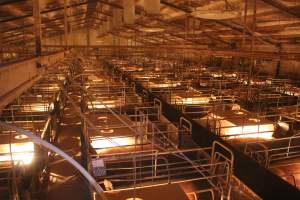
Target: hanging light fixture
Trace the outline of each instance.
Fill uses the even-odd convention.
[[[145,27],[138,29],[143,32],[152,33],[162,32],[166,29],[158,27],[157,27]]]

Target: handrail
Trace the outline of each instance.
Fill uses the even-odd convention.
[[[158,119],[160,119],[160,117],[162,114],[162,104],[161,100],[160,100],[156,98],[154,98],[154,107],[158,106],[159,110],[158,108]]]
[[[180,117],[179,122],[179,127],[184,128],[186,128],[189,132],[190,136],[192,132],[192,123],[190,121],[183,117]],[[187,126],[183,124],[186,123],[187,125]]]
[[[223,144],[217,141],[214,141],[213,144],[212,148],[212,152],[211,163],[215,162],[217,158],[217,155],[223,157],[225,159],[229,166],[229,168],[227,172],[227,183],[229,183],[231,179],[231,175],[233,174],[234,154],[233,151]],[[226,156],[222,153],[217,151],[217,146],[221,147],[224,150],[231,155],[228,157]]]
[[[264,153],[266,156],[266,166],[270,168],[270,164],[273,160],[286,159],[299,156],[300,149],[300,145],[294,144],[296,145],[292,145],[292,140],[297,139],[300,141],[300,136],[292,136],[292,137],[276,139],[274,139],[270,141],[254,142],[246,143],[244,151],[246,153]],[[283,147],[274,147],[269,149],[266,144],[273,144],[276,142],[280,142],[282,141],[288,143],[288,145]],[[262,150],[248,151],[250,145],[259,145],[265,148]],[[280,157],[276,159],[273,158],[276,157]]]

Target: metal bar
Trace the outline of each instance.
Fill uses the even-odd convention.
[[[3,57],[4,59],[3,52],[3,45],[4,47],[3,42],[3,34],[4,33],[0,32],[0,65],[3,61]]]
[[[8,5],[21,2],[25,2],[27,0],[6,0],[8,1],[4,1],[0,2],[0,6]]]
[[[33,133],[22,129],[5,123],[1,121],[0,122],[0,126],[6,129],[15,131],[19,133],[23,134],[32,139],[34,143],[41,145],[46,148],[53,151],[61,156],[69,162],[73,166],[82,173],[83,176],[89,181],[91,185],[93,185],[96,192],[100,194],[103,193],[103,189],[101,187],[96,181],[80,164],[67,154],[55,146],[40,138]],[[102,197],[105,199],[106,199],[104,196]]]
[[[33,14],[34,18],[35,40],[35,55],[36,55],[38,60],[37,63],[37,67],[39,67],[41,66],[41,62],[40,57],[42,53],[42,49],[41,38],[42,35],[41,30],[41,23],[40,6],[40,1],[38,0],[33,0]]]
[[[295,188],[287,183],[283,180],[267,170],[241,152],[237,150],[229,144],[210,132],[193,120],[191,118],[191,122],[193,126],[193,131],[192,136],[193,140],[201,146],[206,146],[210,145],[214,141],[218,141],[223,144],[227,147],[233,152],[235,159],[234,163],[235,167],[234,170],[234,174],[258,195],[264,199],[274,199],[283,198],[281,199],[292,198],[290,199],[300,198],[300,192]],[[167,103],[161,99],[163,105],[162,106],[163,112],[168,119],[173,122],[178,121],[181,116],[187,117],[185,118],[190,119],[190,118],[184,115]],[[128,81],[130,82],[134,81],[136,85],[137,91],[149,90],[144,88],[141,84],[135,81],[128,77]],[[158,97],[149,92],[149,98],[152,99],[155,97],[158,98]],[[267,185],[262,181],[261,177],[264,177],[264,180],[268,180],[268,183],[272,183]]]
[[[269,0],[261,0],[267,4],[272,6],[294,17],[300,18],[300,13],[291,9],[292,8],[287,7],[280,2],[279,1]]]
[[[248,4],[248,0],[243,0],[245,1],[244,14],[244,23],[243,21],[244,25],[243,36],[242,46],[244,47],[246,43],[246,33],[247,19]]]
[[[67,47],[64,49],[68,49],[68,31],[69,33],[68,28],[69,30],[68,25],[68,7],[67,9],[68,5],[68,0],[64,0],[64,45]]]

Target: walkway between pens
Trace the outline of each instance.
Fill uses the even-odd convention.
[[[88,199],[89,193],[88,187],[86,183],[82,177],[77,170],[66,161],[57,155],[54,160],[50,164],[50,169],[51,173],[50,176],[50,182],[47,194],[46,193],[47,200],[55,200],[66,199],[79,200]],[[81,128],[80,121],[80,117],[76,116],[74,110],[71,105],[67,101],[67,105],[63,111],[63,118],[61,122],[60,127],[58,131],[58,141],[55,145],[64,151],[71,156],[80,163],[81,162],[80,141],[80,132]],[[79,102],[80,96],[74,92],[70,92],[69,94],[75,102]]]

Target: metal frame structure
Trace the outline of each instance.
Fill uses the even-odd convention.
[[[31,88],[6,107],[0,116],[1,120],[12,126],[16,126],[35,133],[37,137],[38,137],[49,142],[55,142],[56,138],[57,125],[60,119],[59,109],[64,106],[63,98],[60,92],[60,88],[57,83],[56,76],[59,74],[49,71],[45,79],[41,79]],[[1,151],[5,151],[5,144],[9,146],[8,152],[1,152],[0,154],[2,158],[10,154],[10,158],[7,162],[2,159],[0,163],[2,171],[8,172],[8,187],[10,198],[17,199],[25,195],[41,195],[42,191],[48,179],[48,166],[49,156],[48,151],[33,143],[30,138],[18,132],[6,129],[2,127],[0,136],[1,138]],[[64,80],[64,75],[60,74],[62,81]],[[1,181],[5,180],[4,176]],[[35,184],[35,188],[31,187]],[[25,190],[27,194],[23,194]]]
[[[182,86],[154,89],[150,87],[148,91],[145,89],[141,92],[145,97],[154,96],[158,96],[170,104],[174,104],[176,108],[194,119],[200,118],[214,112],[220,114],[220,110],[227,110],[233,112],[248,113],[245,119],[241,121],[242,130],[246,127],[250,117],[257,119],[250,124],[258,126],[257,137],[253,140],[243,140],[243,138],[236,140],[230,140],[231,143],[239,148],[248,142],[263,142],[266,140],[258,136],[271,132],[271,137],[266,139],[271,141],[278,137],[286,137],[290,134],[286,130],[283,135],[276,135],[278,131],[277,129],[287,124],[290,126],[291,121],[296,122],[283,116],[285,110],[281,110],[281,114],[277,109],[284,105],[292,105],[296,103],[297,97],[292,94],[280,91],[277,84],[282,80],[269,79],[266,77],[261,77],[251,80],[251,84],[245,83],[248,75],[242,72],[240,75],[224,72],[216,72],[212,70],[197,74],[199,78],[192,79],[186,86]],[[149,77],[146,77],[148,66],[143,65],[143,69],[136,64],[128,64],[131,62],[120,61],[121,64],[114,65],[112,61],[112,69],[117,69],[122,76],[131,78],[131,83],[135,85],[140,84],[142,88],[147,88],[147,79],[159,81],[172,80],[176,74],[171,74],[165,78],[160,79],[160,72],[151,73]],[[240,95],[242,91],[248,92],[249,88],[263,92],[259,98],[252,98],[252,102],[260,106],[264,106],[263,112],[250,112],[240,107],[244,106],[243,101],[248,101],[248,97],[244,100]],[[192,101],[184,105],[183,101],[179,102],[170,98],[172,93],[182,94],[186,98],[199,97],[189,93],[190,88],[197,93],[203,93],[208,92],[208,98],[213,101],[202,104],[196,103]],[[225,128],[237,128],[237,124],[232,126],[221,126],[210,129],[212,133],[216,133]],[[234,115],[217,119],[213,119],[215,125],[220,122],[217,121],[234,119]],[[266,123],[272,125],[273,130],[260,130]],[[130,67],[132,65],[137,66],[138,71],[130,70],[126,70],[126,66]],[[206,81],[205,90],[201,89],[201,78]],[[252,134],[243,131],[238,136],[246,137]],[[184,70],[181,72],[186,76],[193,76],[188,72],[184,74]],[[162,77],[168,73],[168,69],[162,73]],[[263,105],[264,101],[270,103]],[[180,124],[185,124],[182,119]],[[240,119],[240,115],[235,117]],[[230,138],[225,136],[223,139]],[[208,84],[210,88],[207,90]],[[266,91],[263,87],[267,87]],[[253,136],[257,133],[253,132]],[[226,85],[220,86],[224,83]],[[293,99],[291,100],[284,100],[286,99]],[[212,93],[217,95],[211,95]],[[276,98],[273,98],[274,94]]]
[[[191,166],[187,169],[194,168],[198,174],[200,174],[199,180],[203,180],[207,181],[214,186],[219,195],[225,195],[225,191],[230,192],[229,188],[224,189],[225,185],[220,183],[216,186],[215,180],[220,178],[225,174],[217,175],[207,175],[207,167],[217,173],[221,168],[226,171],[227,176],[231,176],[232,170],[228,170],[233,166],[232,160],[228,160],[220,153],[209,159],[209,153],[204,151],[217,152],[219,150],[205,149],[198,149],[200,153],[193,153],[193,150],[178,150],[174,143],[169,135],[176,133],[172,131],[162,131],[159,127],[162,122],[161,120],[166,121],[161,112],[161,103],[158,99],[153,102],[155,103],[141,102],[137,97],[135,101],[129,101],[124,104],[119,104],[115,107],[112,107],[101,99],[99,100],[105,107],[100,107],[86,106],[91,101],[105,93],[105,96],[118,95],[110,84],[111,94],[107,93],[107,85],[103,86],[99,85],[102,89],[89,93],[89,87],[84,87],[91,84],[85,81],[80,87],[84,93],[81,100],[81,108],[82,126],[82,130],[85,140],[85,149],[93,149],[93,139],[91,136],[92,130],[101,135],[101,130],[123,130],[127,128],[133,132],[134,140],[134,147],[140,146],[141,150],[137,150],[132,151],[121,145],[110,137],[108,132],[102,132],[103,139],[116,144],[113,148],[120,152],[113,155],[123,155],[112,163],[124,162],[122,160],[131,155],[129,163],[133,161],[133,165],[137,169],[134,173],[127,176],[133,176],[134,187],[138,187],[138,182],[148,180],[154,180],[158,178],[155,182],[159,180],[158,175],[149,177],[148,172],[145,173],[141,171],[149,169],[148,163],[145,167],[137,167],[140,162],[152,163],[159,172],[162,168],[175,166],[174,170],[184,169],[182,166],[177,169],[175,165],[183,165],[182,161],[173,163],[161,163],[159,156],[167,155],[168,156],[175,156],[169,162],[176,158],[181,158],[186,164]],[[94,155],[84,151],[88,154],[86,159],[87,163],[87,168],[92,174],[92,161],[101,158],[107,166],[110,162],[110,154],[103,152]],[[198,154],[203,154],[205,157],[196,162],[193,157]],[[142,177],[138,178],[137,171],[148,176],[145,180]],[[226,187],[229,187],[230,177],[223,180],[227,182]],[[104,115],[109,118],[107,122],[102,121]],[[185,155],[185,152],[190,152],[192,159]],[[182,176],[178,182],[187,182]],[[146,145],[143,140],[147,141],[149,150],[147,150]],[[224,161],[227,166],[219,167]],[[132,155],[136,155],[135,159],[132,160]],[[106,173],[110,173],[108,168],[106,168]],[[104,178],[112,179],[109,175]],[[200,167],[195,164],[199,161]],[[77,84],[73,80],[71,84]],[[161,172],[167,172],[163,168]],[[193,177],[191,181],[197,181]],[[83,70],[83,77],[86,75]],[[114,81],[114,78],[107,80]],[[172,176],[168,176],[170,181]],[[87,79],[81,78],[81,81]],[[109,120],[115,118],[117,120]],[[203,164],[206,160],[207,164]],[[118,137],[123,137],[118,134]],[[123,136],[128,138],[128,135]],[[106,82],[108,85],[110,82]],[[165,121],[163,124],[166,125]],[[117,89],[122,90],[122,88]],[[73,101],[74,106],[76,106]],[[180,129],[184,127],[179,127]],[[191,174],[191,172],[186,173]]]

